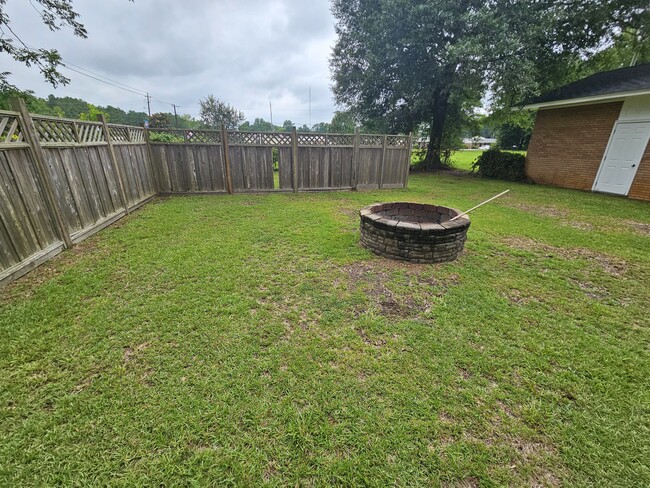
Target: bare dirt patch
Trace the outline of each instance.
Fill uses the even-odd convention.
[[[127,364],[131,362],[137,358],[140,353],[150,347],[150,343],[146,342],[133,347],[128,346],[124,348],[123,359],[124,363]]]
[[[448,287],[454,284],[459,278],[455,275],[442,279],[432,276],[433,268],[427,265],[416,265],[378,258],[368,261],[358,262],[341,268],[347,277],[348,289],[355,291],[363,291],[369,299],[369,306],[357,311],[360,314],[372,309],[385,316],[404,318],[412,318],[430,312],[434,306],[436,301],[443,297]]]
[[[562,248],[539,242],[529,238],[515,237],[511,237],[504,240],[505,244],[513,248],[532,252],[549,257],[557,256],[565,260],[584,259],[597,265],[605,272],[611,275],[619,277],[625,274],[627,270],[627,264],[625,260],[585,248]]]
[[[539,303],[540,301],[538,298],[528,294],[523,291],[514,288],[506,291],[502,295],[510,301],[518,305],[526,305],[532,303]]]
[[[532,205],[521,203],[516,203],[509,205],[512,207],[540,217],[546,217],[559,218],[566,217],[568,213],[566,210],[551,206],[544,206]]]
[[[568,219],[569,213],[567,210],[551,206],[543,205],[538,206],[521,203],[511,204],[510,206],[534,215],[539,217],[560,219],[562,224],[579,230],[590,231],[594,229],[594,225],[588,222],[577,221]]]
[[[463,479],[454,481],[444,482],[440,485],[444,488],[477,488],[480,486],[478,478],[474,477],[468,477]]]
[[[632,220],[624,220],[624,224],[631,228],[637,233],[644,236],[650,236],[650,223],[644,223]]]
[[[362,328],[355,329],[365,344],[378,348],[382,347],[382,346],[386,345],[387,341],[382,338],[373,338]]]

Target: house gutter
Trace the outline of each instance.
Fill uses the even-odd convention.
[[[586,97],[551,101],[536,103],[521,106],[511,107],[512,111],[530,110],[565,107],[573,106],[606,102],[622,101],[626,98],[634,96],[646,95],[650,95],[650,88],[641,90],[622,92],[611,93]]]

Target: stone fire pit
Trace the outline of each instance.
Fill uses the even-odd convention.
[[[361,225],[361,245],[383,257],[417,263],[435,263],[455,260],[463,249],[470,220],[467,215],[454,221],[449,220],[462,212],[448,207],[401,202],[375,204],[364,208],[360,211]]]

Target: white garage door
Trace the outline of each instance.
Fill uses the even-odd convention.
[[[650,122],[618,122],[615,127],[593,187],[594,191],[623,195],[627,195],[650,137]]]

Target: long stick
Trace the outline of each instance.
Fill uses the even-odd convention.
[[[504,195],[510,191],[509,189],[503,192],[488,199],[466,211],[456,216],[449,220],[453,221],[468,214],[470,212],[478,208],[491,201]]]

